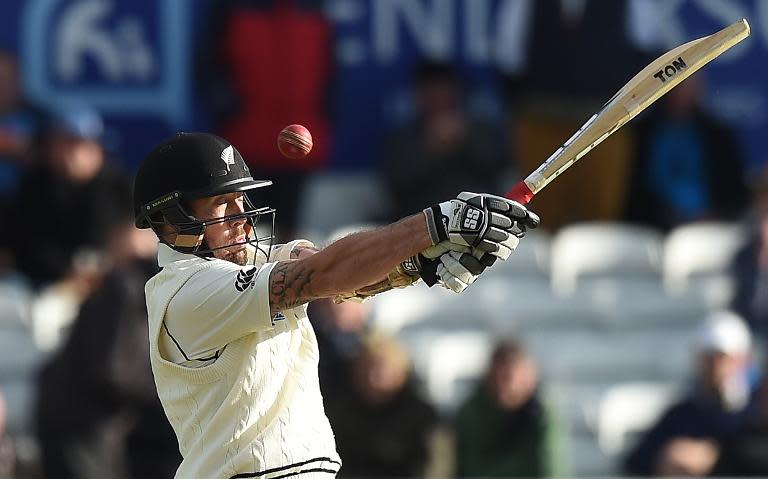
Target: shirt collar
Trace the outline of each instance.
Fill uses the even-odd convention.
[[[203,259],[195,255],[182,253],[175,250],[166,244],[160,243],[158,247],[158,264],[161,268],[178,261],[187,260]]]
[[[182,253],[175,250],[166,244],[160,243],[158,246],[158,266],[162,268],[167,266],[172,263],[180,261],[201,260],[205,260],[205,259],[193,254]],[[266,259],[263,253],[257,253],[256,248],[249,244],[245,247],[249,249],[248,265],[262,265]],[[254,262],[254,256],[257,256],[257,260]]]

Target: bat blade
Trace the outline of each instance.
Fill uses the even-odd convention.
[[[533,172],[507,192],[506,197],[526,204],[543,188],[597,145],[674,87],[711,61],[750,35],[750,28],[746,19],[742,19],[713,34],[687,43],[677,47],[662,55],[647,66],[626,83],[613,97],[544,162]]]

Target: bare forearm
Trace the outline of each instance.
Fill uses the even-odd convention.
[[[303,259],[295,261],[277,263],[272,272],[270,300],[274,310],[279,310],[286,307],[294,307],[316,298],[329,297],[344,293],[351,292],[379,281],[404,260],[422,251],[431,245],[424,215],[420,213],[406,218],[396,223],[375,230],[356,233],[341,239],[319,252]]]
[[[371,231],[357,233],[344,238],[332,244],[313,258],[322,260],[317,270],[329,272],[327,280],[331,289],[327,293],[332,294],[352,291],[377,282],[384,278],[404,260],[428,248],[431,244],[427,231],[424,215],[420,213],[406,218],[396,223]]]

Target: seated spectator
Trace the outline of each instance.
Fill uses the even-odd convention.
[[[414,100],[416,110],[414,119],[389,134],[382,152],[379,168],[390,205],[390,209],[387,220],[400,218],[419,210],[422,204],[430,204],[446,196],[451,197],[462,191],[486,191],[502,195],[502,177],[512,169],[512,163],[504,153],[504,142],[499,129],[469,116],[464,109],[462,84],[458,74],[450,64],[426,61],[416,67],[412,80]],[[440,171],[440,181],[424,182],[435,171]]]
[[[103,130],[102,120],[96,112],[83,108],[73,108],[55,114],[39,146],[40,157],[36,159],[35,167],[27,172],[20,187],[19,203],[13,211],[14,227],[20,232],[13,250],[19,270],[30,278],[36,287],[64,280],[69,282],[85,294],[93,286],[94,278],[98,276],[98,259],[102,252],[108,231],[131,209],[129,180],[107,156],[100,142]]]
[[[721,451],[715,471],[718,476],[737,477],[768,477],[768,375],[764,370],[760,386],[757,391],[748,417],[745,426],[726,438],[722,442]]]
[[[734,295],[731,306],[734,310],[745,318],[754,333],[764,338],[768,332],[768,169],[765,169],[755,182],[753,186],[752,215],[747,234],[747,240],[743,247],[737,252],[731,264],[730,270],[734,281]]]
[[[392,338],[376,333],[366,337],[362,347],[353,360],[351,384],[347,392],[328,399],[328,415],[335,432],[338,450],[344,459],[344,465],[340,472],[340,477],[384,477],[388,478],[421,477],[431,459],[428,445],[437,420],[436,414],[432,407],[418,396],[415,386],[415,378],[410,368],[408,352]]]
[[[458,477],[550,477],[559,474],[562,461],[558,443],[564,436],[552,410],[541,397],[536,366],[517,340],[507,340],[499,343],[493,353],[483,381],[458,411],[455,423],[457,471]]]
[[[696,75],[668,93],[652,111],[635,125],[638,145],[627,202],[626,220],[667,230],[684,223],[705,219],[728,220],[739,218],[748,206],[748,191],[746,186],[744,159],[733,130],[710,115],[701,106],[703,84]]]
[[[157,270],[155,259],[157,241],[153,234],[134,228],[132,220],[126,220],[110,232],[108,257],[113,266],[99,287],[84,303],[65,344],[45,365],[40,376],[36,408],[37,430],[45,476],[53,478],[111,477],[171,479],[181,460],[174,434],[158,399],[149,362],[148,326],[144,290],[145,283]]]
[[[347,388],[347,377],[350,373],[352,360],[359,352],[367,325],[369,304],[352,301],[347,301],[336,304],[330,299],[313,301],[308,308],[308,316],[311,320],[316,334],[320,353],[319,364],[319,377],[321,389],[324,398],[335,397]]]
[[[746,325],[740,317],[730,312],[717,312],[707,318],[698,333],[696,343],[697,375],[690,393],[678,403],[672,406],[651,429],[647,431],[627,457],[624,466],[625,472],[637,476],[703,476],[711,473],[717,460],[722,440],[740,429],[744,423],[750,393],[749,376],[749,360],[751,352],[751,335]]]

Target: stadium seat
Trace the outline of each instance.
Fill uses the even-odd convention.
[[[30,307],[33,295],[32,291],[28,284],[20,277],[10,276],[3,276],[0,280],[0,329],[25,329],[29,328]]]
[[[9,434],[15,436],[28,434],[31,432],[32,420],[32,410],[34,399],[34,382],[32,377],[9,380],[0,380],[0,393],[3,397],[6,403],[6,427]]]
[[[551,251],[551,272],[553,289],[558,295],[569,296],[574,295],[581,285],[591,280],[609,277],[653,282],[659,280],[661,268],[661,253],[662,235],[653,229],[626,224],[594,222],[578,224],[562,228],[553,239]]]
[[[418,284],[405,288],[397,289],[380,294],[369,300],[371,307],[370,323],[378,329],[394,334],[407,325],[437,317],[440,313],[441,307],[441,302],[451,301],[453,293],[440,287],[427,288],[424,284]]]
[[[551,239],[548,234],[537,230],[528,231],[525,236],[520,242],[514,253],[509,257],[507,261],[498,261],[482,275],[486,278],[499,275],[510,277],[524,277],[528,278],[535,277],[549,278],[549,269]]]
[[[493,336],[482,327],[470,327],[460,330],[447,331],[439,328],[408,328],[401,330],[397,337],[407,348],[411,355],[415,371],[423,381],[428,399],[444,414],[451,414],[482,375],[493,346]]]
[[[667,235],[663,245],[663,277],[665,288],[672,295],[679,296],[690,294],[705,301],[712,307],[718,307],[727,304],[733,292],[733,285],[728,271],[732,258],[745,240],[745,233],[743,227],[735,223],[719,222],[698,222],[677,227]]]
[[[551,396],[557,398],[563,420],[566,420],[571,434],[596,434],[597,428],[598,405],[600,399],[611,384],[600,380],[592,381],[575,382],[566,380],[545,380],[546,389]]]
[[[499,334],[511,334],[529,330],[547,330],[576,322],[586,325],[596,320],[594,311],[589,304],[575,300],[556,297],[551,293],[548,280],[540,277],[528,278],[501,276],[495,276],[481,279],[462,293],[457,294],[440,287],[428,288],[421,284],[384,293],[370,300],[372,307],[371,322],[377,327],[393,333],[403,328],[417,329],[425,328],[460,329],[464,327],[485,327]]]
[[[614,475],[615,469],[615,465],[611,459],[602,451],[593,435],[583,434],[571,434],[568,439],[570,472],[567,477],[609,477]]]
[[[328,173],[314,175],[308,178],[299,203],[297,225],[299,236],[314,240],[327,238],[330,233],[346,225],[369,222],[381,208],[384,196],[377,179],[374,175],[366,173]]]
[[[13,435],[24,435],[30,433],[31,421],[31,411],[34,389],[34,382],[43,357],[42,353],[37,348],[30,332],[23,329],[0,329],[0,349],[3,353],[3,359],[0,363],[0,393],[4,397],[7,407],[7,428],[9,433]]]
[[[470,392],[472,388],[480,379],[486,369],[493,345],[488,335],[481,331],[465,331],[454,333],[448,333],[436,338],[429,346],[429,364],[425,377],[428,393],[431,399],[441,411],[453,411]]]
[[[642,329],[672,326],[676,328],[694,326],[708,310],[708,306],[700,299],[690,296],[670,296],[666,291],[660,278],[655,276],[635,278],[618,275],[614,277],[607,277],[582,281],[578,289],[577,296],[590,303],[600,317],[610,326],[627,329],[638,328]]]
[[[21,379],[29,377],[34,374],[42,356],[34,341],[32,336],[28,331],[15,329],[4,329],[0,331],[0,352],[1,350],[4,358],[0,362],[0,381],[15,379]]]
[[[474,304],[476,309],[484,309],[489,323],[498,333],[512,333],[539,330],[548,330],[562,326],[570,328],[576,323],[586,328],[600,322],[599,313],[590,303],[579,298],[562,298],[553,294],[548,278],[541,276],[499,276],[481,277],[478,282],[460,295],[462,301]]]
[[[623,454],[640,433],[651,427],[664,411],[675,399],[680,392],[679,383],[653,382],[629,382],[616,385],[606,392],[600,402],[598,424],[598,440],[601,448],[608,456],[615,457]]]
[[[647,380],[681,380],[689,374],[692,336],[689,330],[651,330],[643,332],[639,331],[628,334],[621,331],[576,329],[571,331],[563,330],[546,333],[540,332],[523,337],[538,361],[547,379],[572,382],[598,381],[607,382],[624,379],[628,377]]]

